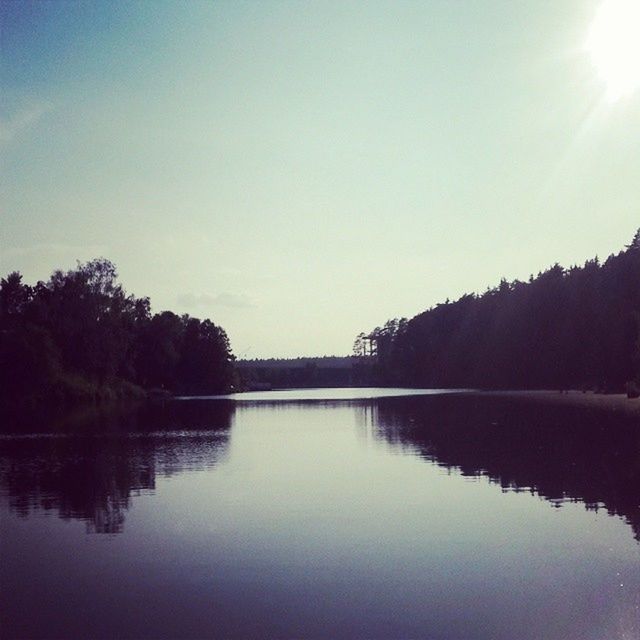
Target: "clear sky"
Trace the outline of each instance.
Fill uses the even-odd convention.
[[[612,80],[607,48],[599,59],[589,44],[600,0],[451,0],[416,2],[260,2],[1,2],[1,184],[0,270],[22,270],[27,283],[46,278],[54,268],[72,268],[78,260],[101,256],[114,260],[128,292],[150,296],[154,311],[166,309],[212,319],[226,329],[238,357],[348,354],[356,334],[395,317],[413,315],[438,302],[497,284],[501,277],[524,279],[557,261],[567,266],[620,250],[640,225],[640,91]],[[640,66],[637,48],[614,66],[626,81]],[[623,40],[604,28],[610,47]]]

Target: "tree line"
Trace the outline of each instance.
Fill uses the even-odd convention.
[[[238,360],[236,366],[244,388],[248,390],[259,390],[297,388],[337,387],[360,386],[364,383],[356,365],[358,360],[352,356],[342,357],[332,356],[314,357],[281,358]]]
[[[20,273],[14,272],[0,280],[0,401],[10,404],[26,399],[45,400],[111,399],[144,395],[144,390],[157,389],[172,393],[196,394],[225,392],[232,388],[235,379],[234,360],[228,337],[223,329],[212,322],[168,311],[152,314],[148,297],[140,298],[127,294],[118,280],[115,266],[108,260],[101,258],[80,264],[69,272],[55,271],[47,281],[41,281],[33,286],[24,283]]]
[[[597,257],[583,264],[566,269],[557,264],[524,282],[502,280],[499,285],[480,295],[468,293],[455,301],[439,304],[410,319],[391,320],[367,334],[361,333],[356,340],[353,351],[362,358],[374,361],[373,367],[380,383],[432,387],[593,389],[603,391],[637,390],[640,382],[640,229],[629,246],[602,263]]]

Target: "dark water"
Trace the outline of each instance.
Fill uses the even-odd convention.
[[[259,402],[264,393],[251,401],[193,400],[117,413],[76,415],[6,424],[0,442],[1,600],[2,638],[361,638],[623,640],[640,638],[640,426],[630,418],[511,399],[456,394],[358,399],[322,401],[322,392],[313,401]]]

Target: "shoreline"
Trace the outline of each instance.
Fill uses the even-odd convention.
[[[623,415],[640,417],[640,399],[629,399],[625,393],[613,394],[597,394],[591,391],[584,392],[575,390],[563,392],[548,390],[540,390],[498,391],[489,390],[474,392],[481,396],[508,397],[526,399],[537,402],[570,406],[616,413]]]

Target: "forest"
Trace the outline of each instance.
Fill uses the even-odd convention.
[[[629,246],[602,262],[597,258],[567,269],[557,264],[524,282],[502,280],[499,285],[479,295],[471,294],[435,306],[410,319],[394,319],[368,333],[361,333],[354,343],[354,353],[363,360],[373,361],[377,380],[379,384],[425,387],[516,389],[590,389],[603,392],[624,391],[636,395],[640,379],[640,229]]]
[[[65,272],[57,270],[46,280],[28,286],[17,271],[0,280],[0,405],[43,401],[116,400],[158,394],[212,394],[247,388],[360,385],[365,384],[442,388],[531,389],[590,389],[604,392],[625,391],[636,395],[640,389],[640,229],[626,248],[602,262],[597,258],[567,269],[557,264],[524,282],[502,280],[497,287],[439,304],[410,319],[395,319],[356,338],[353,358],[247,361],[237,365],[226,332],[211,321],[165,311],[152,314],[149,298],[129,296],[118,281],[115,265],[102,257]]]
[[[108,260],[102,258],[81,264],[69,271],[55,271],[47,282],[41,281],[33,286],[24,283],[17,271],[0,280],[0,404],[11,405],[22,402],[55,401],[62,403],[83,400],[113,400],[146,396],[148,390],[169,394],[195,394],[225,392],[233,387],[235,381],[234,358],[226,332],[211,321],[165,311],[152,315],[149,299],[128,295],[118,281],[116,267]]]
[[[371,382],[365,374],[367,367],[357,367],[361,360],[354,357],[324,356],[322,357],[302,357],[294,358],[237,360],[236,366],[244,388],[248,390],[263,390],[283,388],[358,387]]]

